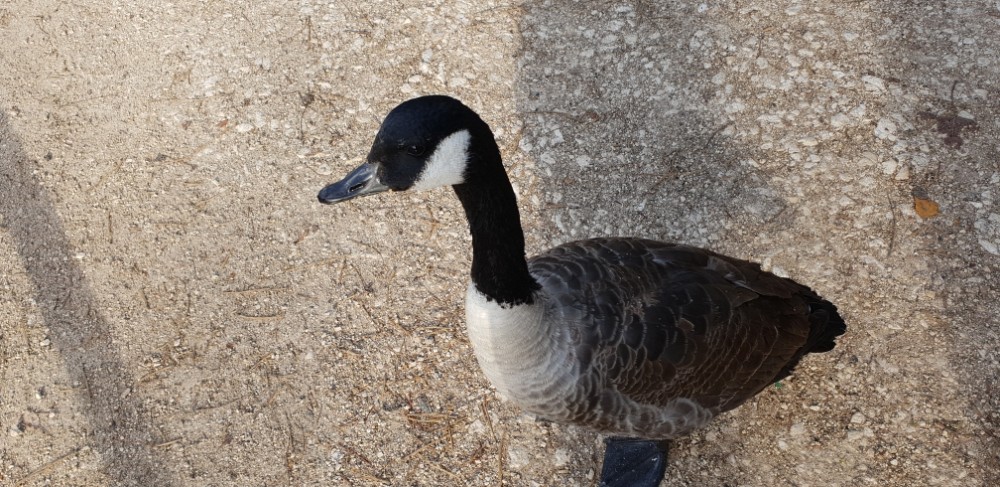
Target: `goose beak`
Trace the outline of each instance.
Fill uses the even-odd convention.
[[[376,163],[365,163],[354,170],[339,182],[333,183],[323,188],[318,194],[318,198],[321,203],[328,204],[336,203],[367,195],[383,192],[391,189],[379,181],[377,175],[380,164]]]

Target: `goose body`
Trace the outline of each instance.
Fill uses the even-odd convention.
[[[318,196],[321,202],[334,203],[373,193],[452,186],[467,213],[473,245],[471,281],[467,288],[466,315],[469,337],[482,370],[499,392],[526,410],[552,420],[583,425],[611,434],[654,439],[670,439],[690,432],[724,411],[734,408],[789,373],[806,353],[829,351],[846,328],[835,307],[801,284],[762,271],[759,265],[698,248],[636,238],[601,238],[568,243],[526,260],[524,239],[515,198],[491,130],[476,113],[450,96],[427,96],[404,102],[389,113],[378,132],[366,162],[343,180],[325,187]]]
[[[482,370],[498,390],[525,409],[552,420],[586,425],[599,430],[627,436],[668,439],[688,433],[721,412],[733,408],[788,374],[805,351],[823,351],[832,347],[831,337],[812,330],[815,323],[825,328],[835,310],[804,286],[760,270],[760,266],[697,248],[641,239],[610,238],[579,241],[562,245],[528,261],[529,271],[541,286],[532,304],[505,306],[489,299],[470,284],[467,291],[466,315],[469,334]]]

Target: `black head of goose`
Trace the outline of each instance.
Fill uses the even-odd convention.
[[[482,370],[499,392],[526,410],[552,420],[583,425],[614,435],[665,441],[690,432],[722,412],[734,408],[788,374],[806,353],[830,351],[846,327],[835,306],[804,286],[761,270],[759,265],[694,247],[634,238],[602,238],[566,243],[528,260],[516,200],[491,129],[474,111],[448,96],[426,96],[404,102],[391,111],[382,123],[366,162],[343,179],[320,190],[319,201],[334,203],[381,192],[452,186],[466,212],[474,245],[471,278],[466,297],[466,317],[469,335]],[[603,476],[606,485],[634,485],[644,475],[655,485],[663,474],[665,450],[660,446],[636,450],[636,442],[609,443]]]

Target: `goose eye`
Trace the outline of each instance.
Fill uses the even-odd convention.
[[[412,144],[406,147],[406,151],[409,155],[417,157],[421,156],[425,153],[425,149],[423,145],[417,144]]]

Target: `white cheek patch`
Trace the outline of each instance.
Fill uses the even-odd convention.
[[[424,168],[411,189],[416,190],[422,190],[445,186],[460,184],[464,182],[464,173],[468,159],[468,150],[470,139],[470,134],[468,130],[461,130],[450,135],[440,142],[433,153],[428,159]]]

